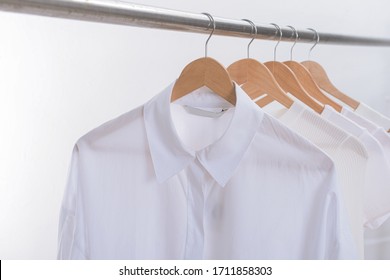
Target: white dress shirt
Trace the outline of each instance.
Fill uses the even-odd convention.
[[[366,227],[373,229],[377,228],[390,217],[390,166],[385,156],[384,150],[378,141],[365,129],[355,123],[336,111],[330,106],[326,105],[324,110],[321,115],[326,119],[353,135],[357,137],[366,148],[369,156],[369,160],[366,179],[367,183],[370,187],[369,191],[364,193],[365,199],[365,212],[364,210]]]
[[[329,155],[335,164],[338,177],[342,190],[343,198],[348,212],[348,216],[356,244],[359,251],[360,258],[364,259],[364,223],[363,219],[364,215],[363,203],[364,199],[364,192],[369,191],[371,187],[371,183],[366,184],[366,174],[368,159],[368,155],[366,150],[362,143],[355,137],[326,120],[319,115],[300,101],[294,98],[294,103],[289,109],[277,102],[273,102],[265,107],[264,111],[278,118],[278,120],[316,145]]]
[[[387,131],[389,131],[390,129],[390,118],[378,112],[367,105],[363,103],[360,103],[358,107],[357,107],[355,111],[357,114],[362,116],[382,127]]]
[[[324,259],[357,258],[356,252],[340,199],[334,165],[330,158],[319,149],[259,109],[240,88],[236,86],[237,103],[235,107],[228,106],[222,98],[203,87],[172,104],[170,100],[172,85],[144,105],[94,129],[77,141],[73,153],[71,167],[60,216],[58,259]]]

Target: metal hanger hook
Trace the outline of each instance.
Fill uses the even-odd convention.
[[[209,30],[211,24],[213,27],[212,31],[209,36],[205,43],[205,57],[207,57],[208,44],[210,39],[212,36],[216,28],[215,20],[214,19],[212,15],[208,13],[201,13],[205,15],[209,18],[210,21],[208,27]]]
[[[279,31],[279,39],[277,43],[274,48],[274,63],[276,60],[276,51],[279,44],[282,38],[282,30],[279,25],[278,25],[274,23],[269,23],[272,25],[276,27],[275,38],[277,35]]]
[[[310,56],[312,51],[316,46],[319,43],[320,39],[318,32],[315,29],[311,28],[306,28],[309,30],[313,31],[315,34],[315,39],[316,41],[314,45],[310,48],[308,56],[308,60],[310,60]]]
[[[242,19],[242,20],[247,22],[251,24],[252,29],[251,31],[251,35],[253,35],[252,39],[251,40],[248,44],[247,49],[247,58],[250,58],[249,52],[250,48],[250,46],[254,40],[257,35],[257,27],[254,23],[254,22],[248,19]]]
[[[291,48],[290,53],[290,60],[293,60],[293,49],[295,46],[299,38],[299,36],[297,30],[292,26],[288,25],[287,27],[291,28],[293,31],[293,35],[295,32],[295,41]]]

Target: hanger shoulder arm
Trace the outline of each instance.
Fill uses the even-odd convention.
[[[264,64],[270,69],[268,70],[273,71],[275,78],[284,90],[295,96],[297,98],[315,111],[319,113],[323,112],[324,106],[311,97],[305,90],[300,83],[292,70],[283,63],[271,61]]]
[[[318,63],[314,61],[303,61],[302,64],[311,74],[313,78],[320,88],[326,92],[340,100],[355,110],[359,105],[360,103],[336,88],[330,80],[324,68]]]
[[[308,93],[310,95],[317,100],[323,104],[327,104],[333,107],[336,111],[341,112],[342,108],[342,107],[324,94],[315,82],[312,77],[310,73],[304,66],[297,62],[293,61],[287,61],[283,63],[286,64],[294,73],[303,87]]]
[[[219,62],[214,59],[208,57],[198,59],[188,64],[183,70],[176,82],[172,90],[171,101],[174,101],[185,95],[190,93],[200,87],[205,86],[235,106],[236,101],[235,88],[228,72]]]

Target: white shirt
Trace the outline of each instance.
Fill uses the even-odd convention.
[[[335,164],[338,178],[342,188],[342,192],[348,214],[349,220],[357,247],[359,251],[360,258],[364,259],[364,231],[363,210],[364,190],[369,191],[372,184],[365,184],[366,171],[368,159],[368,155],[366,150],[362,143],[355,137],[334,125],[306,106],[306,105],[292,97],[295,100],[292,106],[288,109],[277,102],[273,102],[265,107],[264,111],[271,114],[294,131],[303,136],[316,145],[329,155]]]
[[[368,153],[369,158],[366,176],[366,184],[371,187],[364,194],[365,198],[364,203],[365,203],[364,210],[366,227],[373,229],[377,228],[390,217],[390,168],[381,145],[369,132],[333,109],[333,108],[327,105],[321,115],[323,117],[358,138],[365,147]]]
[[[365,243],[365,259],[390,259],[390,220],[388,220],[377,229],[373,230],[366,230],[364,237]],[[359,115],[347,108],[343,107],[342,114],[359,125],[367,129],[374,138],[381,144],[386,156],[389,164],[390,162],[390,135],[381,127],[363,117]]]
[[[170,103],[172,85],[144,105],[129,112],[89,132],[76,143],[73,154],[69,178],[61,210],[60,221],[58,258],[63,259],[323,259],[356,258],[356,253],[340,200],[334,165],[330,158],[316,147],[275,120],[262,112],[237,85],[236,88],[237,102],[235,107],[227,108],[226,102],[217,95],[203,88],[185,96],[181,102],[198,108],[186,110],[179,105]],[[194,114],[201,107],[228,109],[223,113],[214,113],[218,117],[205,116]]]
[[[387,131],[390,131],[390,118],[378,112],[367,105],[363,103],[360,103],[358,107],[357,107],[355,111],[357,114],[362,116],[382,127]]]
[[[380,143],[384,151],[389,164],[390,164],[390,134],[388,133],[381,127],[359,115],[349,109],[345,108],[343,108],[342,113],[346,117],[362,127],[367,129],[370,134]]]

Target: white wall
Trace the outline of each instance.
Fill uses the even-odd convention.
[[[154,30],[14,14],[1,12],[0,17],[0,259],[55,259],[59,209],[67,173],[67,169],[73,145],[80,136],[102,123],[147,101],[178,76],[182,68],[189,62],[203,55],[206,35]],[[232,1],[210,1],[138,0],[138,3],[194,12],[208,12],[212,15],[238,19],[248,18],[259,24],[273,22],[283,25],[289,24],[301,28],[312,27],[322,32],[342,33],[354,35],[390,37],[389,1],[383,0],[329,0],[325,1],[295,0],[252,1],[248,0]],[[312,58],[322,63],[336,85],[350,95],[385,113],[390,111],[390,80],[388,76],[390,49],[340,46],[320,46],[313,51]],[[227,66],[234,61],[245,56],[247,40],[214,36],[210,42],[209,54]],[[273,42],[257,41],[252,44],[252,57],[265,61],[272,59]],[[294,59],[305,60],[310,45],[297,45]],[[282,42],[277,57],[283,61],[289,58],[289,44]]]

